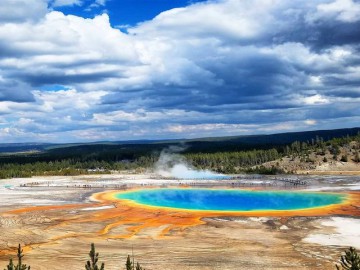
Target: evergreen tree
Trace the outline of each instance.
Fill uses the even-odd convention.
[[[13,261],[14,260],[10,259],[9,264],[8,264],[6,269],[3,270],[15,270],[16,268],[14,264],[13,265]]]
[[[87,265],[86,263],[85,268],[87,270],[104,270],[104,263],[102,263],[100,269],[99,266],[96,264],[98,263],[98,259],[99,253],[96,253],[95,250],[95,246],[93,242],[91,245],[91,249],[89,253],[89,258],[90,256],[91,261],[87,261]]]
[[[345,255],[342,255],[340,261],[341,265],[341,269],[337,264],[336,266],[337,270],[342,270],[340,269],[347,270],[360,270],[360,257],[357,253],[355,249],[356,248],[350,247],[348,251],[347,249],[345,252]]]
[[[131,260],[130,255],[128,255],[126,263],[126,270],[133,270],[133,264]]]
[[[139,263],[137,262],[136,266],[136,270],[145,270],[145,269],[141,267]]]
[[[18,263],[17,265],[14,265],[12,259],[9,260],[9,264],[8,264],[6,269],[3,270],[30,270],[30,266],[25,265],[27,264],[22,264],[22,258],[24,257],[23,252],[22,248],[21,250],[21,245],[19,244],[17,253]]]

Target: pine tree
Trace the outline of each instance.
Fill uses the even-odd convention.
[[[23,252],[22,248],[21,250],[21,246],[19,243],[17,256],[18,258],[18,266],[17,270],[28,270],[26,269],[30,270],[30,266],[27,267],[26,264],[22,264],[22,258],[24,257]]]
[[[145,270],[145,269],[141,267],[139,263],[137,262],[136,266],[136,270]]]
[[[13,261],[11,258],[9,261],[9,264],[8,264],[6,269],[3,270],[15,270],[15,264],[14,266]]]
[[[89,253],[89,258],[90,256],[91,261],[87,261],[87,265],[86,263],[85,268],[87,270],[104,270],[104,263],[102,263],[100,269],[99,266],[96,264],[98,263],[98,259],[99,253],[96,253],[95,250],[95,246],[93,242],[91,245],[91,249]]]
[[[17,265],[14,265],[12,259],[9,260],[9,264],[8,264],[6,269],[3,270],[30,270],[30,266],[25,265],[27,264],[22,264],[22,258],[24,257],[23,252],[22,248],[21,250],[21,245],[19,244],[17,253],[18,263]]]
[[[360,270],[360,257],[357,253],[355,249],[356,248],[350,247],[348,251],[347,249],[345,252],[345,255],[342,255],[340,261],[341,265],[341,269],[337,264],[336,266],[337,270],[342,270],[340,269],[347,270]]]
[[[126,270],[133,270],[133,264],[131,260],[130,255],[128,255],[126,263]]]

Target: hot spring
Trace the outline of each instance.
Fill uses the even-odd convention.
[[[346,194],[311,192],[272,191],[231,190],[227,189],[171,189],[166,188],[162,189],[148,189],[120,192],[115,194],[115,198],[119,200],[126,200],[134,203],[148,206],[203,211],[232,211],[236,212],[249,211],[274,211],[299,210],[315,208],[344,203],[348,197]]]
[[[157,173],[163,176],[168,177],[173,177],[177,179],[197,179],[216,180],[224,180],[231,179],[231,177],[227,175],[217,173],[207,170],[198,170],[191,168],[190,168],[185,164],[177,164],[172,167],[165,170],[158,170]]]

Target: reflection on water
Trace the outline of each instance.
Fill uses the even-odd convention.
[[[181,209],[198,210],[229,211],[244,211],[267,210],[293,210],[310,208],[342,203],[346,199],[346,195],[342,194],[326,193],[298,192],[274,191],[251,191],[247,190],[201,189],[145,189],[116,194],[116,198],[121,199],[125,199],[133,201],[137,203],[151,206],[168,207]]]

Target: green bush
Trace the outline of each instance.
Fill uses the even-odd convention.
[[[3,270],[30,270],[30,266],[26,266],[28,265],[22,263],[22,259],[24,255],[23,254],[23,250],[21,249],[21,245],[19,244],[17,252],[17,257],[18,261],[17,265],[14,265],[12,259],[9,260],[9,264],[6,266],[8,267]]]
[[[340,269],[347,270],[360,270],[360,258],[355,249],[356,248],[350,247],[349,249],[345,251],[345,255],[342,255],[340,259],[340,262],[341,266],[336,265],[337,270],[342,270]]]

